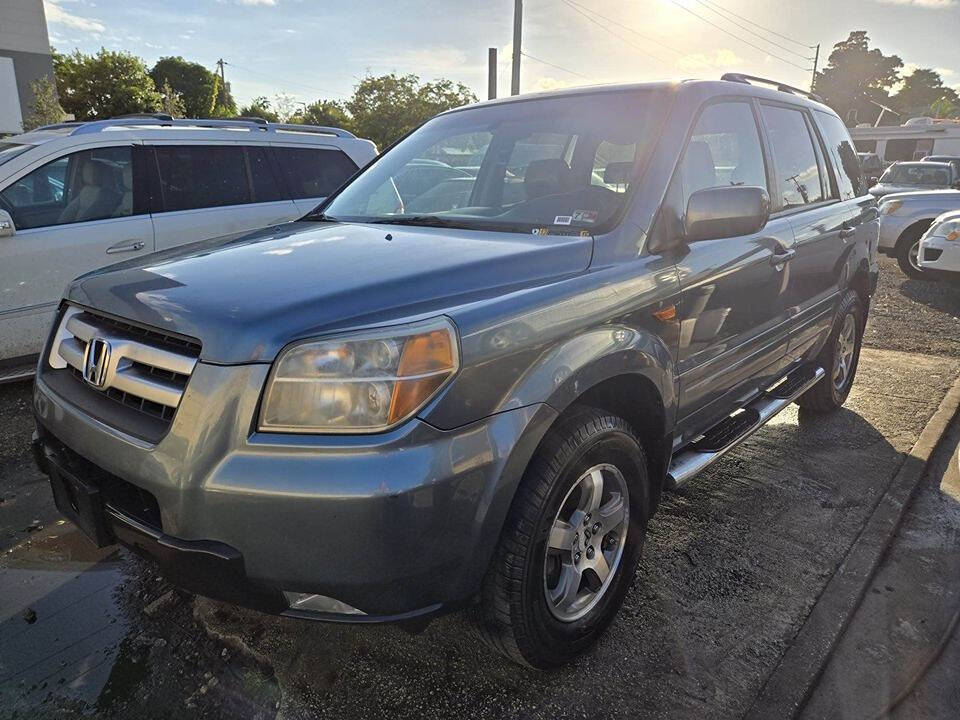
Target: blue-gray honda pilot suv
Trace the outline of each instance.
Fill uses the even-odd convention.
[[[710,465],[793,400],[812,411],[831,411],[843,404],[853,381],[876,270],[877,215],[848,132],[832,110],[788,86],[762,87],[763,79],[731,74],[722,80],[587,88],[490,102],[443,113],[408,135],[303,220],[142,258],[79,278],[68,289],[38,368],[34,398],[37,462],[49,474],[58,508],[100,544],[121,542],[154,556],[173,580],[196,592],[284,615],[344,622],[421,621],[439,612],[469,605],[489,643],[515,660],[540,668],[562,664],[587,648],[614,617],[634,576],[646,529],[663,491]]]

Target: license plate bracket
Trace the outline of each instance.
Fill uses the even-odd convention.
[[[47,458],[51,485],[56,507],[64,516],[76,525],[100,548],[116,543],[107,525],[102,494],[98,486],[79,477],[60,465],[48,454]]]

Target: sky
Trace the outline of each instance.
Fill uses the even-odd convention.
[[[513,0],[351,0],[342,3],[317,0],[44,0],[51,44],[59,51],[127,50],[152,65],[158,58],[177,54],[213,69],[218,58],[226,60],[226,78],[241,105],[258,96],[288,95],[299,101],[348,98],[359,79],[368,74],[413,73],[428,81],[441,77],[466,84],[483,100],[487,93],[487,48],[499,48],[499,95],[509,95]],[[575,85],[689,78],[715,78],[731,70],[760,75],[805,88],[810,86],[813,46],[821,43],[821,68],[834,45],[854,30],[867,30],[872,46],[903,58],[906,73],[917,67],[937,68],[947,84],[960,89],[960,0],[589,0],[524,0],[521,76],[522,93]]]

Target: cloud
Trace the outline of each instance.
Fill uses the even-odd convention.
[[[547,76],[537,78],[533,83],[523,88],[523,92],[536,92],[556,90],[574,86],[578,84],[584,84],[585,81],[574,82]]]
[[[236,0],[237,4],[247,6],[276,6],[279,0]]]
[[[59,6],[55,0],[44,0],[44,7],[46,18],[49,23],[54,23],[61,24],[74,29],[86,32],[97,33],[101,33],[105,31],[105,26],[98,20],[86,18],[70,13]]]
[[[696,53],[684,56],[680,58],[676,61],[677,66],[684,70],[698,70],[742,66],[745,62],[731,50],[725,48],[721,48],[712,54]]]
[[[905,5],[937,9],[943,9],[958,5],[960,0],[878,0],[876,1],[885,4]]]

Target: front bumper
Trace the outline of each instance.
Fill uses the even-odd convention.
[[[932,271],[960,272],[960,242],[948,240],[942,237],[933,236],[921,239],[918,258],[918,264],[922,269]]]
[[[131,522],[128,514],[107,511],[107,525],[112,536],[157,558],[173,580],[198,593],[273,612],[301,614],[285,605],[283,593],[315,594],[332,598],[366,614],[324,618],[355,621],[398,620],[464,602],[479,588],[522,471],[556,413],[546,405],[517,408],[451,431],[442,431],[416,419],[388,433],[366,436],[301,436],[258,433],[250,426],[268,369],[267,365],[217,366],[198,363],[168,433],[153,446],[98,421],[58,395],[38,376],[33,397],[42,455],[60,445],[100,470],[152,495],[158,508],[157,524]],[[197,548],[203,548],[208,572],[196,572]]]

